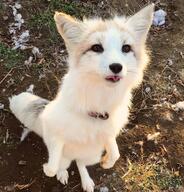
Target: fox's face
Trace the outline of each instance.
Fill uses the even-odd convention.
[[[142,73],[148,61],[145,49],[145,43],[148,32],[152,22],[154,5],[149,5],[131,17],[126,18],[124,17],[115,17],[109,20],[94,19],[79,21],[65,14],[56,12],[55,17],[56,25],[59,32],[65,41],[69,54],[69,61],[71,70],[74,69],[82,75],[87,75],[89,79],[90,77],[110,83],[118,84],[118,82],[125,81],[136,85],[141,78],[142,80]]]

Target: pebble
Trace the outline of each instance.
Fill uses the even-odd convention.
[[[6,20],[4,21],[8,20],[8,16],[3,16],[3,20]]]
[[[4,104],[0,103],[0,110],[3,110],[4,108]]]
[[[21,159],[18,163],[18,165],[26,165],[28,163],[26,161],[22,160]]]
[[[116,177],[116,173],[113,173],[112,176],[115,177]]]
[[[106,187],[101,187],[100,190],[100,192],[109,192],[109,189]]]
[[[167,62],[168,65],[171,66],[173,65],[173,63],[172,59],[168,59]]]
[[[146,87],[145,90],[146,93],[148,93],[152,90],[151,89],[150,87]]]
[[[34,85],[32,83],[26,90],[26,92],[33,93]]]

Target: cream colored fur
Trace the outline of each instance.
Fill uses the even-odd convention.
[[[54,17],[58,31],[65,41],[67,49],[69,53],[69,71],[65,76],[56,98],[48,103],[43,110],[37,113],[32,105],[34,101],[41,103],[45,101],[42,98],[25,92],[11,98],[10,101],[10,108],[17,118],[27,127],[42,137],[47,147],[49,156],[48,163],[44,164],[43,168],[46,175],[52,177],[56,175],[58,180],[65,184],[68,182],[68,174],[67,169],[70,165],[71,161],[75,160],[79,170],[84,191],[90,192],[94,192],[94,183],[87,171],[86,166],[95,164],[100,162],[103,168],[111,168],[120,156],[116,140],[121,128],[125,126],[128,120],[132,89],[139,85],[142,80],[144,70],[148,62],[148,57],[145,48],[145,43],[148,31],[151,26],[154,6],[152,3],[133,16],[128,18],[124,17],[118,17],[108,20],[94,19],[79,21],[63,13],[56,13]],[[107,81],[106,77],[113,74],[108,65],[113,63],[119,63],[124,67],[119,74],[121,80],[115,83]],[[88,115],[89,111],[93,111],[101,113],[108,112],[110,117],[106,120],[96,119]],[[97,53],[90,50],[91,46],[100,43],[104,49],[103,53]],[[123,44],[128,44],[132,46],[132,51],[128,53],[122,53],[121,49]],[[105,149],[106,153],[104,157],[101,155]]]

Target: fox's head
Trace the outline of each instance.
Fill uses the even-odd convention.
[[[134,15],[130,17],[122,17],[116,16],[113,18],[108,20],[96,19],[87,19],[80,21],[64,13],[56,12],[54,17],[57,28],[64,40],[69,53],[69,65],[70,70],[74,70],[79,74],[98,79],[99,81],[104,82],[108,85],[111,84],[118,85],[121,81],[134,86],[138,84],[142,78],[143,71],[148,61],[148,57],[146,53],[145,44],[148,32],[152,22],[154,4],[151,4]]]

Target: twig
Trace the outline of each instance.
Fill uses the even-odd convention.
[[[13,70],[15,68],[11,68],[9,71],[0,82],[1,85],[4,81],[9,75]]]
[[[74,191],[73,190],[80,186],[80,183],[78,184],[71,188],[73,189],[70,190]]]
[[[24,185],[17,184],[14,186],[20,190],[22,190],[30,187],[36,180],[35,178],[32,182]]]

